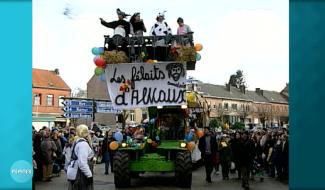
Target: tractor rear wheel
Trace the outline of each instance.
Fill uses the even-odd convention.
[[[189,188],[191,187],[192,179],[192,163],[191,154],[189,151],[186,151],[182,152],[178,152],[176,156],[175,168],[175,172],[176,184],[180,187],[185,188]]]
[[[123,152],[116,152],[115,156],[114,157],[114,179],[115,187],[118,188],[125,188],[129,186],[131,181],[129,169],[129,156],[127,153]]]

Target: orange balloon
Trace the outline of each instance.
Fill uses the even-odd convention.
[[[200,139],[204,134],[205,133],[201,130],[198,130],[196,134]]]
[[[151,146],[155,148],[156,147],[159,145],[154,141],[153,140]]]
[[[112,150],[114,150],[118,149],[119,146],[117,142],[115,141],[114,141],[109,144],[109,148]]]
[[[187,144],[187,148],[189,151],[193,151],[195,147],[195,143],[192,141],[188,143]]]
[[[203,48],[202,44],[195,44],[194,49],[195,47],[195,51],[201,51]]]

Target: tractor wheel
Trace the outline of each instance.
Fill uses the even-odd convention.
[[[182,152],[178,152],[176,156],[175,168],[175,172],[176,184],[180,187],[185,188],[189,188],[191,187],[192,179],[192,163],[191,154],[189,151],[186,151]]]
[[[125,188],[129,186],[130,186],[131,179],[130,178],[130,174],[128,166],[129,165],[128,160],[129,162],[129,157],[127,153],[123,152],[116,152],[115,156],[114,157],[114,179],[115,187],[118,188]]]

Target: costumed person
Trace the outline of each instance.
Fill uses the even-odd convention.
[[[134,36],[143,36],[143,33],[146,32],[146,28],[143,21],[140,17],[140,13],[138,12],[136,13],[134,13],[132,17],[130,19],[130,33]]]
[[[166,11],[162,12],[164,13],[159,13],[155,20],[157,21],[152,27],[150,33],[151,36],[164,36],[171,35],[172,33],[171,29],[165,21],[164,23],[165,18],[164,14]],[[168,45],[165,39],[159,39],[152,45],[156,46],[156,50],[155,52],[157,60],[162,61],[163,61],[166,59],[168,50],[167,52],[166,47],[167,49]]]
[[[201,156],[203,160],[205,165],[206,175],[206,180],[208,183],[212,183],[211,176],[211,174],[213,170],[213,160],[218,149],[217,146],[216,138],[214,137],[212,131],[208,128],[210,127],[205,127],[204,130],[204,136],[203,136],[199,139],[199,143],[198,147],[201,152]]]
[[[93,190],[93,162],[92,160],[94,156],[94,152],[89,144],[89,133],[87,125],[78,125],[76,131],[76,135],[77,133],[78,138],[74,144],[72,150],[71,161],[68,167],[67,171],[67,175],[69,182],[69,190]]]
[[[121,45],[124,52],[127,52],[127,45],[125,40],[123,40],[124,37],[128,37],[130,33],[130,24],[128,21],[124,20],[127,16],[131,16],[130,15],[123,12],[118,8],[117,11],[118,19],[117,21],[107,22],[102,18],[100,18],[101,24],[109,28],[110,28],[114,29],[114,33],[113,40],[109,42],[109,50],[111,50],[116,49],[118,45]]]

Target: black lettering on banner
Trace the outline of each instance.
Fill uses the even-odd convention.
[[[186,102],[185,98],[186,92],[186,90],[181,90],[180,96],[181,94],[181,100],[178,102],[181,103]]]
[[[185,96],[186,90],[184,90],[168,89],[167,91],[161,90],[156,89],[158,88],[148,88],[146,87],[142,89],[142,97],[139,97],[139,91],[137,90],[132,91],[131,96],[131,105],[136,105],[141,104],[141,103],[145,105],[157,103],[177,103],[177,104],[186,102],[185,100]]]
[[[120,94],[116,96],[115,100],[115,104],[118,105],[125,105],[125,106],[129,104],[125,102],[125,94],[123,91],[123,94]]]
[[[134,99],[136,99],[136,104],[140,104],[138,102],[138,90],[134,90],[132,91],[131,100],[131,105],[135,104],[134,103]]]
[[[117,68],[116,69],[115,67],[113,76],[110,80],[111,83],[115,82],[118,83],[125,83],[125,79],[124,75],[120,75],[122,76],[116,78],[116,74]]]
[[[136,66],[133,66],[131,70],[131,81],[135,81],[150,80],[160,80],[165,79],[165,75],[163,71],[158,68],[160,67],[153,66],[153,70],[148,71],[150,72],[145,72],[145,70],[143,66],[140,66],[138,71]]]
[[[158,102],[165,102],[166,93],[162,90],[160,90],[159,95]]]

